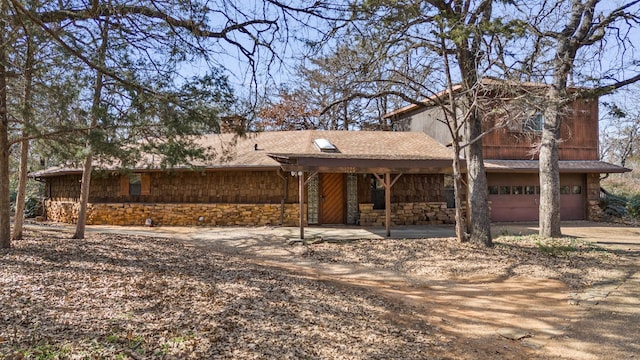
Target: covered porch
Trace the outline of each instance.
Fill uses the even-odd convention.
[[[335,153],[301,154],[284,154],[272,153],[268,155],[279,163],[282,170],[296,177],[298,181],[299,219],[299,239],[305,239],[305,214],[307,218],[307,223],[332,225],[341,224],[360,224],[362,208],[366,208],[368,212],[384,210],[384,224],[386,237],[390,237],[393,220],[393,210],[392,197],[399,197],[393,193],[394,187],[402,177],[421,175],[435,175],[443,178],[445,174],[451,174],[451,160],[442,157],[436,158],[428,155],[418,156],[373,156],[344,154]],[[382,206],[374,203],[374,199],[364,204],[357,200],[358,196],[362,199],[362,189],[369,187],[373,193],[378,185],[384,198]],[[414,207],[445,206],[446,202],[420,203],[409,202],[406,206]],[[443,191],[443,181],[435,181],[432,191]],[[415,185],[416,180],[410,180],[414,191],[421,191]],[[420,211],[430,211],[428,208]],[[369,185],[369,179],[373,180]]]

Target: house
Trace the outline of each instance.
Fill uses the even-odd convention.
[[[349,224],[372,225],[454,223],[454,211],[447,207],[444,191],[445,175],[451,173],[452,152],[424,133],[410,132],[337,131],[312,131],[261,132],[241,137],[230,134],[201,136],[198,140],[202,146],[211,149],[215,157],[191,166],[161,169],[157,158],[148,155],[140,160],[139,164],[125,172],[115,167],[104,166],[97,169],[92,177],[87,220],[88,224],[142,225],[149,219],[155,224],[168,225],[256,225]],[[79,205],[81,169],[70,167],[54,167],[30,175],[46,185],[45,215],[48,220],[71,223],[76,221]]]
[[[496,95],[496,86],[505,83],[489,79],[482,82],[489,89],[483,95],[488,115],[483,119],[483,130],[488,132],[482,139],[485,170],[487,178],[492,221],[537,221],[539,217],[539,200],[540,188],[538,155],[535,147],[539,142],[544,119],[542,107],[535,106],[535,102],[500,101],[492,99],[499,97],[505,98],[505,94]],[[627,172],[632,170],[599,160],[598,98],[578,97],[567,106],[563,116],[559,154],[561,220],[598,220],[602,214],[599,205],[600,189],[600,178],[601,174]],[[431,101],[426,101],[424,106],[410,105],[385,115],[394,122],[396,129],[426,133],[444,145],[451,144],[452,138],[445,124],[440,121],[444,119],[443,110]],[[536,94],[541,100],[546,89],[544,85],[525,83],[515,90],[519,96],[524,92]],[[499,106],[503,111],[495,111]]]

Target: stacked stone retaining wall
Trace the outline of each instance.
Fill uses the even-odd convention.
[[[391,205],[391,223],[394,225],[423,225],[446,224],[451,224],[455,223],[455,209],[451,208],[447,208],[446,202],[415,202],[413,203],[395,203]],[[373,204],[369,203],[363,203],[359,205],[360,216],[359,217],[361,226],[385,226],[385,209],[373,209]]]
[[[92,225],[145,225],[146,219],[151,219],[154,225],[190,226],[199,225],[214,226],[218,225],[225,226],[237,225],[242,226],[275,225],[280,223],[281,204],[178,204],[116,203],[94,203],[88,205],[87,224]],[[47,220],[68,223],[73,223],[77,221],[79,206],[78,202],[56,201],[47,200],[45,204]],[[299,204],[285,204],[283,220],[283,226],[299,226]]]

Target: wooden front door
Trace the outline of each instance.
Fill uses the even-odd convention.
[[[345,178],[344,174],[326,173],[321,175],[321,183],[320,188],[321,192],[320,196],[321,206],[321,224],[345,224]]]

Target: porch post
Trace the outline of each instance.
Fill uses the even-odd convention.
[[[304,172],[300,171],[297,172],[297,173],[299,181],[299,210],[300,232],[300,240],[304,239],[304,185],[305,181],[304,180]]]
[[[390,232],[391,205],[391,182],[390,173],[386,171],[384,180],[385,192],[385,213],[386,237],[390,237],[391,233]]]

